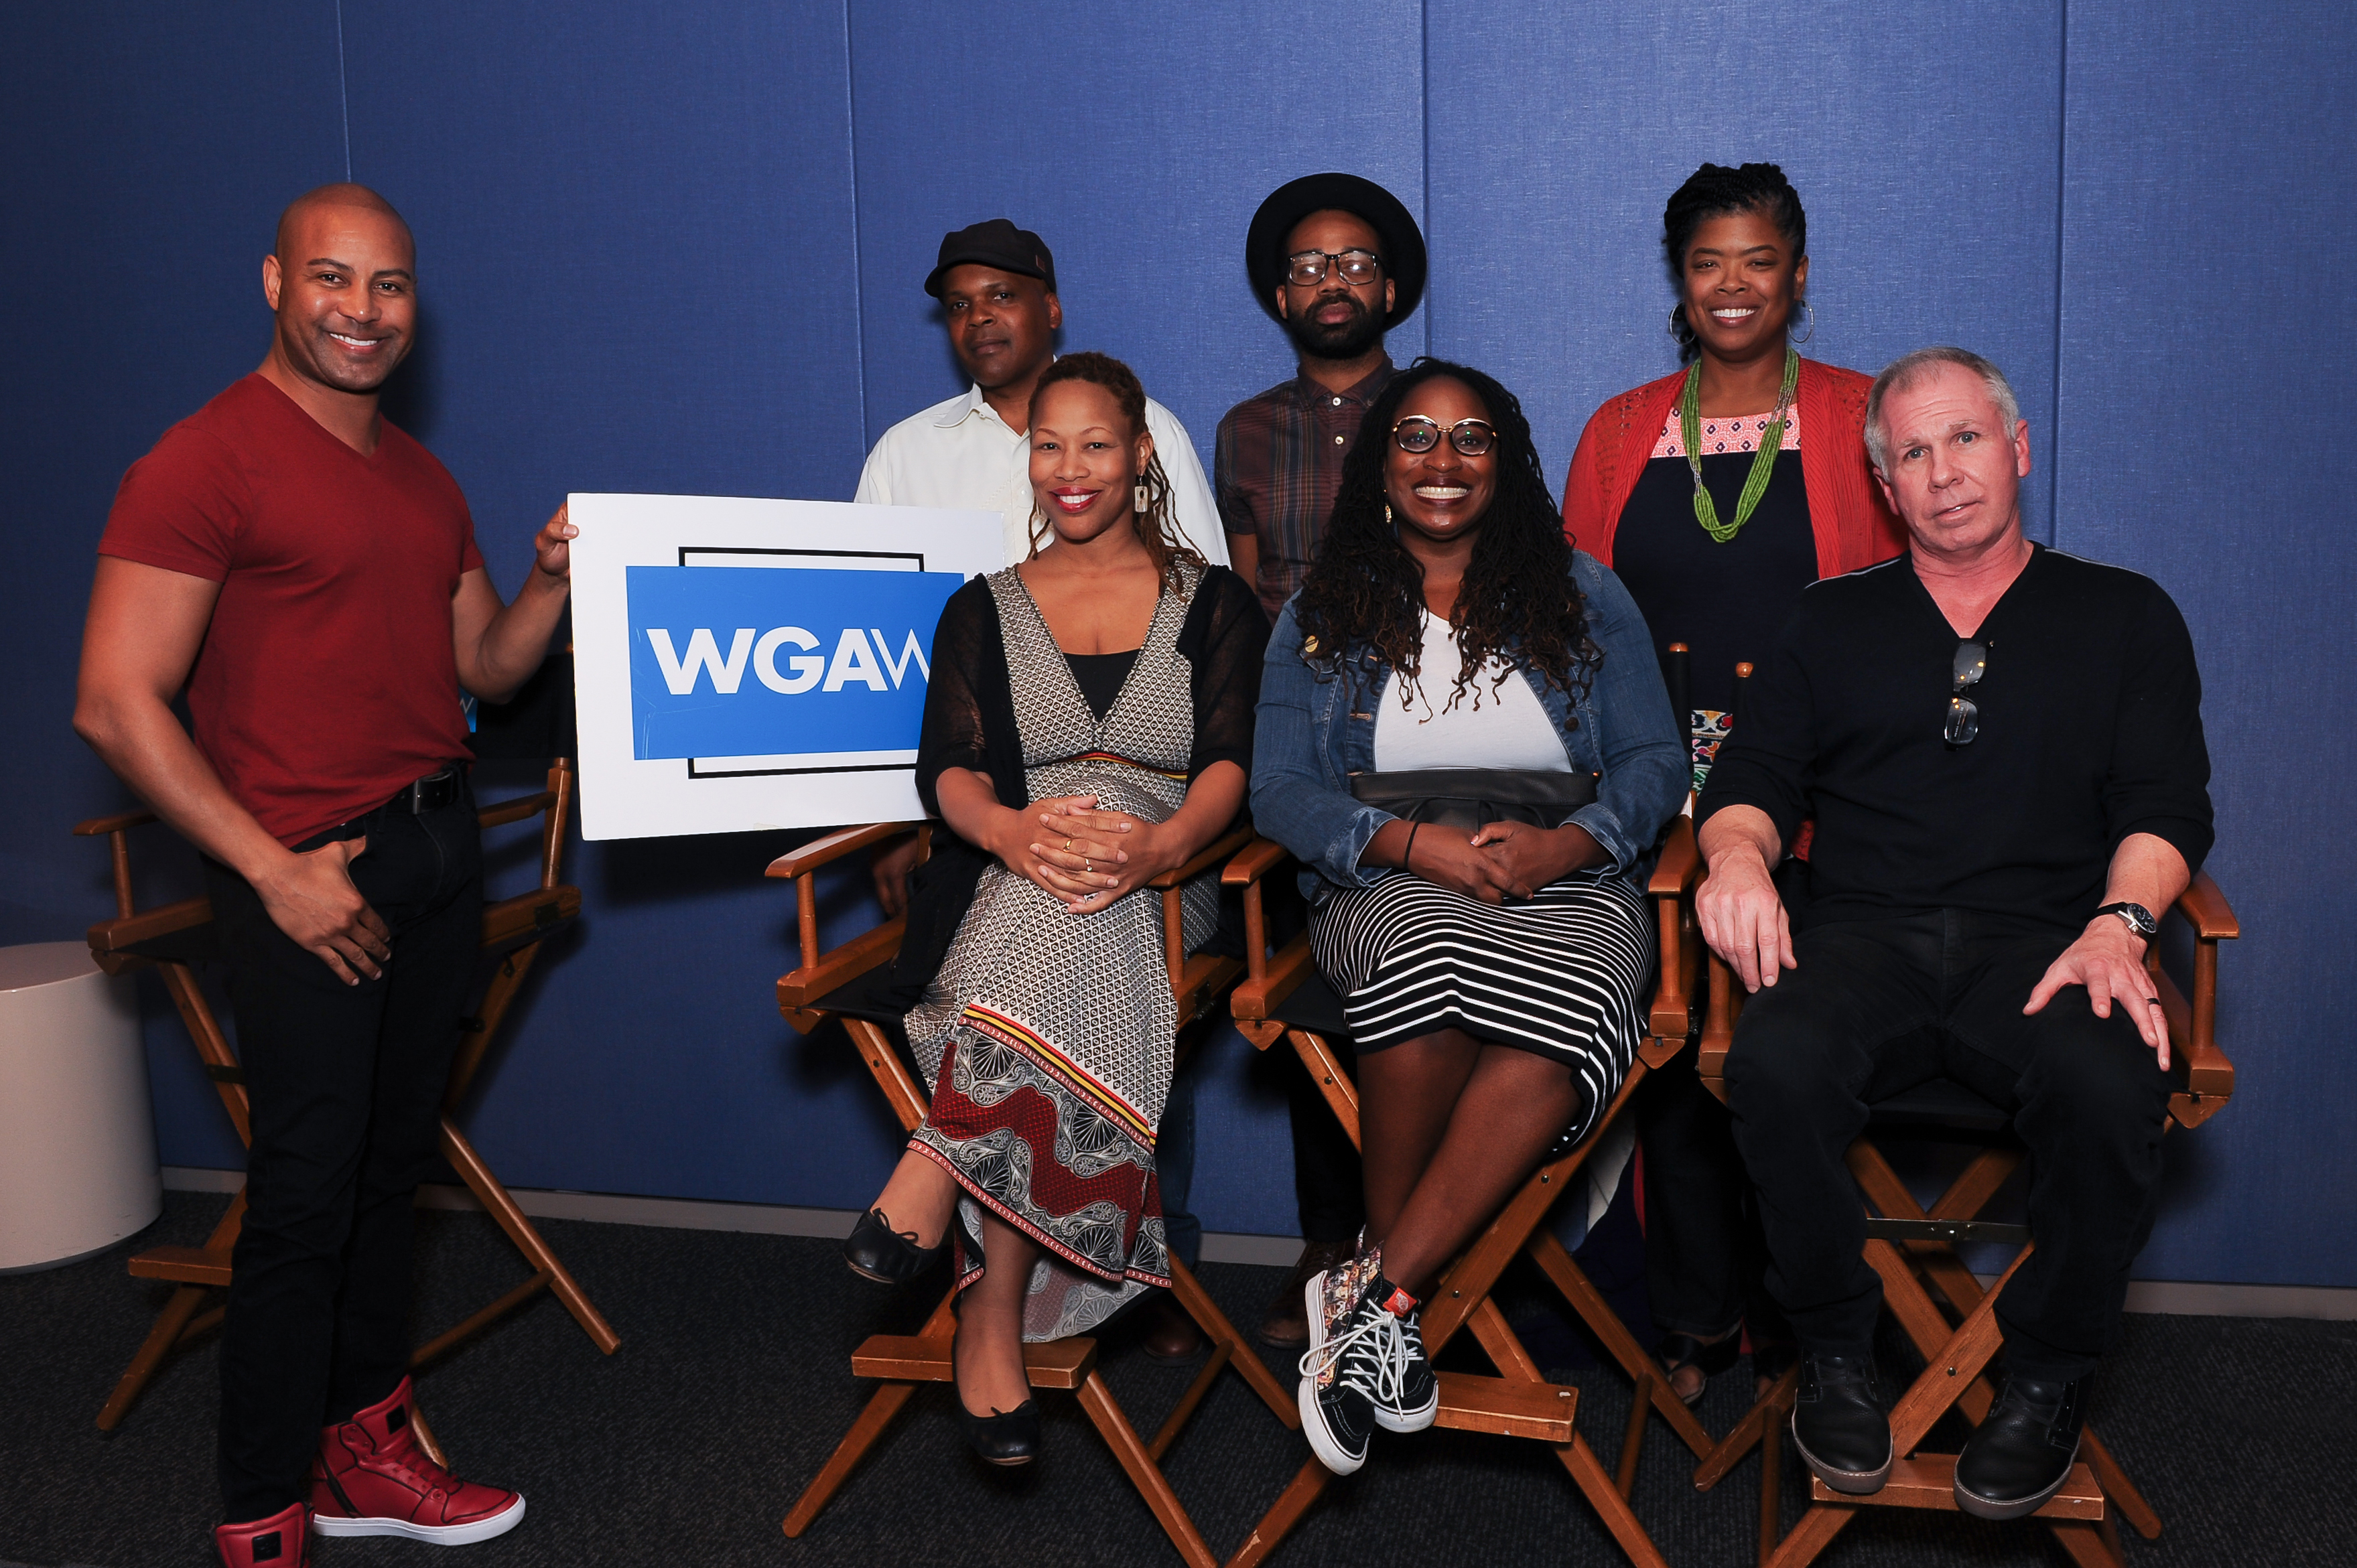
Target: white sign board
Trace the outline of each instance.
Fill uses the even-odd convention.
[[[617,494],[571,495],[573,622],[584,836],[596,840],[847,824],[920,816],[912,776],[933,633],[942,602],[967,579],[1006,564],[999,514],[794,500]]]

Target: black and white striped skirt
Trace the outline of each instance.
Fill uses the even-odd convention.
[[[1549,886],[1529,902],[1491,905],[1396,870],[1369,886],[1341,890],[1312,911],[1312,952],[1324,977],[1343,1000],[1355,1049],[1362,1055],[1451,1026],[1480,1039],[1562,1059],[1583,1087],[1582,1137],[1609,1102],[1631,1065],[1637,1042],[1640,995],[1653,969],[1653,935],[1644,901],[1624,876],[1582,871]]]

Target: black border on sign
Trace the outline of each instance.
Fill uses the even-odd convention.
[[[919,573],[925,571],[923,553],[901,552],[748,547],[709,547],[680,546],[678,552],[680,566],[688,566],[690,554],[743,555],[747,554],[902,560],[914,561]],[[750,769],[719,773],[699,773],[695,757],[686,759],[690,780],[884,771],[900,771],[914,774],[914,763],[906,763]]]

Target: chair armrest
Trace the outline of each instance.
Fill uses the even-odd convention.
[[[2206,872],[2198,874],[2177,900],[2174,908],[2188,920],[2199,940],[2205,941],[2239,939],[2239,920],[2217,885]]]
[[[919,822],[878,822],[858,827],[842,829],[812,841],[772,862],[764,874],[770,878],[796,878],[853,853],[924,825]]]
[[[130,950],[141,944],[200,927],[213,918],[210,899],[203,895],[91,925],[85,937],[94,959],[110,972],[119,972],[122,963],[140,961]]]
[[[479,810],[478,815],[479,828],[485,829],[514,822],[539,814],[555,803],[557,796],[552,791],[544,790],[534,794],[496,803]]]
[[[1218,838],[1180,866],[1154,878],[1147,884],[1149,887],[1165,890],[1178,887],[1222,861],[1227,861],[1254,839],[1254,831],[1248,822]],[[1222,883],[1229,881],[1223,871]]]
[[[70,831],[76,836],[102,836],[157,821],[153,811],[136,810],[109,816],[90,819],[78,823]]]
[[[1701,879],[1704,869],[1691,817],[1681,816],[1674,819],[1648,886],[1648,895],[1656,897],[1679,897],[1690,895]]]
[[[1256,838],[1232,860],[1222,873],[1222,880],[1224,886],[1250,886],[1281,865],[1290,855],[1282,844],[1265,838]]]

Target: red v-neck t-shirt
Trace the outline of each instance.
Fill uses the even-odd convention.
[[[403,786],[468,755],[453,646],[452,598],[461,575],[482,565],[465,498],[447,469],[415,440],[386,422],[375,454],[366,457],[336,438],[271,382],[253,373],[171,429],[124,476],[99,546],[99,553],[219,583],[221,590],[186,692],[197,744],[232,795],[271,833],[288,846],[379,806]]]

